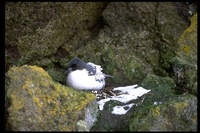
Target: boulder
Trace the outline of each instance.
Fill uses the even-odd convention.
[[[9,70],[7,74],[9,79],[9,84],[7,90],[7,96],[11,104],[11,105],[7,110],[9,115],[7,119],[7,130],[18,131],[89,131],[92,126],[96,120],[98,113],[98,106],[95,95],[92,92],[78,91],[53,81],[49,74],[41,68],[36,66],[25,65],[20,67],[13,67]]]
[[[190,94],[185,96],[180,96],[163,104],[157,105],[152,105],[146,108],[136,111],[132,117],[131,123],[129,127],[130,131],[197,131],[197,98],[193,95]]]

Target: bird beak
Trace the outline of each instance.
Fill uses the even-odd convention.
[[[70,66],[65,73],[68,74],[71,70],[72,72],[72,68]]]

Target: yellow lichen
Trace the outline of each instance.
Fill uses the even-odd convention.
[[[193,123],[196,123],[197,121],[197,116],[194,116],[192,119]]]
[[[52,79],[49,75],[45,70],[41,68],[36,66],[33,66],[29,65],[31,66],[27,66],[25,67],[29,67],[34,70],[31,70],[37,72],[41,75],[41,76],[46,78],[46,80],[52,80]]]
[[[186,45],[184,45],[182,49],[183,49],[183,50],[187,55],[190,54],[190,47]]]
[[[191,19],[191,26],[189,27],[194,27],[190,29],[196,29],[197,31],[197,13],[194,15],[193,16]]]
[[[20,99],[16,96],[18,95],[12,94],[11,93],[11,97],[12,101],[11,101],[13,106],[10,106],[14,109],[12,110],[17,110],[17,111],[23,108],[24,106],[25,100],[24,99]]]
[[[158,107],[154,107],[156,108],[152,108],[151,111],[152,115],[155,117],[160,116],[160,108]]]
[[[181,43],[185,37],[186,35],[187,37],[188,33],[193,32],[197,30],[197,14],[195,14],[191,19],[191,23],[190,27],[187,28],[179,38],[178,41],[179,44],[181,44]]]
[[[34,103],[36,103],[36,105],[40,108],[42,108],[43,104],[42,103],[38,97],[34,96],[33,99]]]
[[[188,105],[188,103],[184,102],[180,102],[178,103],[174,103],[174,105],[173,105],[176,109],[176,114],[179,114],[182,110],[183,112],[183,108],[184,110]]]
[[[90,101],[95,100],[95,98],[94,94],[88,92],[82,91],[78,91],[71,88],[65,87],[57,83],[54,83],[54,87],[56,90],[62,97],[66,97],[66,99],[67,99],[69,103],[68,102],[68,106],[64,107],[68,110],[72,111],[74,110],[79,111],[85,107]],[[75,99],[76,99],[76,101],[72,100]],[[70,102],[71,101],[73,102]]]
[[[22,111],[29,111],[30,107],[34,115],[26,119],[30,119],[30,123],[33,123],[32,119],[34,119],[41,123],[44,121],[48,121],[50,124],[49,116],[54,117],[52,118],[58,119],[61,124],[67,120],[70,124],[60,127],[62,131],[63,130],[73,129],[72,127],[76,125],[76,121],[79,117],[78,118],[77,114],[84,115],[84,110],[88,105],[91,102],[96,99],[94,94],[90,92],[84,91],[78,91],[53,81],[47,73],[43,69],[36,66],[24,66],[20,67],[11,68],[13,72],[9,71],[9,77],[11,77],[13,81],[11,83],[8,89],[8,95],[13,102],[12,106],[8,109],[14,110],[15,112]]]

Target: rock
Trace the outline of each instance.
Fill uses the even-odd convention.
[[[145,97],[144,101],[141,105],[136,107],[134,111],[132,117],[131,115],[129,130],[132,131],[196,131],[197,129],[197,98],[193,95],[175,95],[175,89],[176,85],[173,79],[168,77],[161,77],[154,75],[148,74],[141,84],[141,86],[142,86],[147,89],[151,89],[151,94]]]
[[[9,70],[7,74],[10,81],[7,90],[7,96],[11,103],[11,106],[7,109],[9,115],[7,119],[7,130],[18,131],[77,131],[82,130],[89,131],[92,126],[96,120],[98,113],[98,105],[94,94],[89,92],[81,91],[77,91],[73,89],[53,81],[51,77],[42,68],[35,66],[27,66],[25,65],[20,67],[13,67]],[[80,121],[84,122],[84,129],[79,125]]]
[[[179,38],[178,42],[177,42],[179,46],[179,49],[177,51],[177,56],[182,59],[183,59],[189,63],[194,64],[194,65],[197,64],[197,14],[195,14],[191,19],[191,23],[190,25],[183,33]]]
[[[150,94],[145,99],[141,106],[137,107],[138,109],[144,107],[155,104],[154,103],[154,102],[163,103],[175,97],[174,91],[175,85],[174,80],[172,78],[166,77],[162,77],[150,74],[148,74],[144,79],[140,85],[146,89],[150,89],[151,90]]]
[[[146,89],[151,91],[135,100],[130,100],[132,101],[128,103],[133,103],[137,105],[133,107],[124,115],[114,115],[111,113],[113,109],[113,107],[117,105],[123,104],[117,101],[110,101],[106,103],[103,111],[100,111],[100,117],[98,120],[97,124],[94,125],[91,129],[91,131],[95,131],[99,130],[104,131],[129,131],[129,127],[130,123],[129,122],[133,119],[132,115],[133,117],[134,112],[140,111],[144,111],[141,109],[154,105],[155,102],[159,104],[164,103],[177,96],[174,93],[173,89],[175,86],[175,84],[172,78],[166,77],[160,77],[155,75],[149,74],[148,74],[143,81],[140,86]],[[145,115],[144,118],[146,117]]]
[[[105,72],[115,76],[115,80],[107,80],[110,82],[121,84],[131,84],[140,83],[147,74],[148,73],[154,73],[161,76],[168,76],[168,69],[170,69],[169,61],[174,55],[174,49],[176,49],[176,43],[178,38],[187,25],[187,22],[183,21],[176,8],[172,2],[151,2],[134,2],[126,3],[122,2],[118,3],[113,2],[107,3],[75,3],[71,2],[61,3],[26,3],[10,3],[6,3],[6,21],[5,25],[6,31],[6,66],[8,67],[12,64],[19,66],[25,64],[37,65],[42,67],[46,70],[52,67],[59,68],[59,69],[53,69],[61,73],[60,68],[65,69],[69,60],[75,56],[79,57],[86,61],[91,61],[102,66]],[[52,76],[55,81],[58,76]],[[58,81],[62,83],[60,76]],[[34,10],[36,7],[38,10]],[[11,54],[13,52],[16,54]]]
[[[197,98],[193,95],[190,94],[185,96],[180,96],[175,99],[171,100],[164,104],[158,105],[152,105],[146,108],[144,108],[135,112],[130,123],[130,131],[197,131]]]
[[[153,104],[155,100],[163,102],[175,97],[173,90],[174,87],[177,94],[189,93],[197,94],[197,83],[196,44],[196,14],[191,20],[191,26],[184,32],[189,24],[188,20],[196,11],[198,3],[182,2],[113,2],[105,3],[101,2],[97,3],[92,2],[88,3],[81,2],[51,3],[47,2],[41,3],[30,2],[16,3],[10,2],[5,4],[5,47],[5,60],[6,72],[12,65],[20,66],[26,64],[39,66],[48,71],[53,80],[60,83],[65,84],[65,71],[68,61],[75,56],[77,56],[87,62],[91,61],[102,66],[104,72],[114,76],[115,77],[106,81],[106,87],[123,85],[136,84],[142,83],[145,87],[151,87],[154,95],[149,95],[140,106],[134,109],[139,110],[142,108]],[[95,129],[110,130],[127,131],[127,121],[129,121],[130,115],[121,119],[120,123],[114,122],[108,125],[110,117],[105,112],[102,119],[103,124]],[[76,120],[75,124],[72,124],[76,131],[90,130],[86,118]],[[32,84],[29,77],[24,79],[27,83],[17,80],[15,81],[21,85],[11,88],[22,88]],[[12,92],[9,88],[9,97],[16,99],[18,95],[24,95],[24,93],[16,94],[18,90]],[[50,123],[56,123],[49,120],[49,124],[45,115],[45,122],[51,126],[49,130],[53,128],[59,130],[56,126]],[[11,118],[9,115],[9,123],[18,123],[15,119],[17,112]],[[53,88],[64,91],[59,83],[58,86],[53,83]],[[29,71],[25,76],[33,75]],[[64,116],[59,122],[63,124],[62,120],[66,118]],[[16,124],[13,129],[21,127]],[[28,95],[32,93],[25,89]],[[59,119],[55,114],[51,114],[57,119]],[[44,84],[41,80],[36,82]],[[52,93],[52,94],[63,95],[65,94]],[[31,123],[29,127],[36,125]],[[17,100],[23,103],[22,99]],[[110,120],[120,120],[117,118]],[[39,96],[43,94],[42,90]],[[25,108],[24,104],[22,104],[25,109],[32,107]],[[42,128],[48,128],[43,126]]]
[[[102,2],[98,3],[92,2],[87,3],[83,2],[82,3],[74,2],[59,2],[53,3],[49,2],[41,3],[33,2],[15,3],[11,2],[5,4],[6,12],[5,16],[6,20],[6,26],[5,24],[6,32],[6,50],[8,53],[8,60],[10,55],[10,46],[16,47],[20,56],[19,60],[15,60],[15,64],[19,66],[33,61],[39,59],[49,56],[54,56],[54,54],[59,53],[59,51],[65,43],[65,45],[63,48],[69,51],[76,48],[81,46],[84,41],[94,35],[90,33],[90,29],[94,27],[101,14],[102,10],[106,4]],[[61,56],[66,59],[67,55],[67,51],[65,55]]]
[[[177,52],[177,56],[171,59],[171,63],[173,68],[173,76],[175,80],[177,88],[177,93],[181,94],[184,93],[188,93],[197,94],[197,14],[195,14],[191,19],[191,23],[190,27],[187,28],[180,37],[177,43],[178,43],[179,47],[176,52]]]
[[[153,73],[160,76],[169,76],[169,71],[170,67],[169,60],[176,55],[175,54],[174,50],[178,47],[176,43],[179,37],[184,30],[187,26],[187,22],[183,21],[181,17],[178,14],[177,8],[172,3],[152,2],[153,3],[145,2],[132,2],[128,3],[122,2],[110,2],[106,8],[103,12],[103,17],[106,23],[103,29],[99,33],[99,34],[95,40],[88,41],[86,46],[80,48],[72,54],[79,55],[83,55],[84,60],[89,61],[95,61],[96,64],[101,64],[105,72],[115,76],[115,80],[109,82],[115,82],[112,84],[130,84],[141,83],[148,73]],[[179,24],[177,27],[177,22]]]

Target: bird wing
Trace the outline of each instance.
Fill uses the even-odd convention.
[[[91,63],[87,63],[86,65],[86,69],[88,73],[88,76],[91,76],[96,74],[96,69],[97,71],[95,64]]]
[[[103,69],[102,69],[100,65],[97,65],[91,62],[89,62],[86,64],[86,68],[90,76],[93,76],[91,75],[95,76],[95,80],[101,82],[103,81],[105,77],[103,73],[102,72]]]

